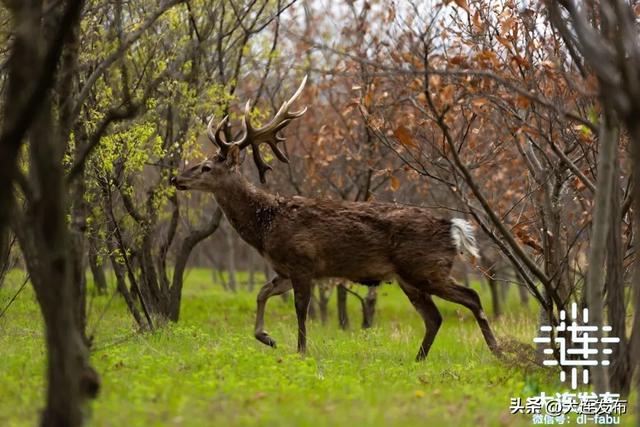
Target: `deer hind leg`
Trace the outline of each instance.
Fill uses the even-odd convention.
[[[440,327],[442,322],[442,317],[430,295],[423,290],[401,282],[400,286],[422,318],[425,324],[426,331],[415,361],[422,361],[426,358]]]
[[[276,276],[263,285],[258,294],[257,299],[257,304],[256,319],[254,333],[256,339],[265,344],[274,348],[276,347],[276,341],[268,335],[268,334],[264,329],[264,320],[265,308],[267,301],[270,297],[279,295],[291,289],[292,285],[291,281],[280,276]]]
[[[292,278],[292,282],[294,293],[294,299],[298,323],[298,352],[302,354],[306,353],[306,319],[311,298],[311,280],[307,278],[301,278]]]
[[[470,288],[467,288],[456,283],[455,279],[449,278],[440,286],[438,286],[433,289],[434,294],[446,300],[463,305],[472,311],[481,330],[485,340],[489,348],[496,356],[500,356],[500,351],[494,336],[489,325],[487,317],[483,310],[480,299],[476,291]]]

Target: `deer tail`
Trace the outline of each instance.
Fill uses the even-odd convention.
[[[452,220],[451,221],[451,233],[454,245],[459,253],[466,253],[470,258],[473,263],[476,259],[480,258],[480,255],[476,240],[474,236],[474,231],[472,225],[464,219],[457,218]]]

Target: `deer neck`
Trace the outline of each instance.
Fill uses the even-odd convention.
[[[264,249],[264,238],[271,225],[273,220],[277,213],[277,202],[275,196],[257,188],[245,179],[241,174],[226,178],[213,188],[214,197],[232,226],[246,242],[262,253]]]

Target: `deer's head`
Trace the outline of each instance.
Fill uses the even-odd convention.
[[[227,179],[233,179],[238,172],[238,167],[241,162],[240,152],[249,146],[252,146],[252,156],[258,170],[261,182],[266,183],[265,175],[268,170],[272,169],[264,160],[260,152],[260,145],[264,144],[268,145],[274,154],[280,161],[288,163],[288,158],[280,149],[277,144],[286,139],[278,133],[294,119],[303,115],[306,111],[306,107],[296,112],[290,112],[289,109],[293,103],[300,95],[306,83],[306,75],[297,90],[291,98],[283,104],[270,122],[260,128],[254,128],[250,122],[251,101],[247,102],[242,123],[243,127],[243,135],[238,141],[226,142],[222,133],[229,116],[223,118],[214,128],[214,116],[210,120],[207,127],[209,140],[217,147],[217,153],[198,164],[181,172],[178,176],[171,178],[171,183],[179,190],[195,190],[212,191],[216,185]]]

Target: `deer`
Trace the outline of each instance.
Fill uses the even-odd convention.
[[[490,351],[499,357],[500,351],[476,291],[457,283],[450,275],[454,260],[459,253],[473,260],[480,256],[472,225],[462,218],[446,219],[434,217],[427,208],[379,202],[352,202],[295,196],[289,197],[273,194],[255,186],[241,173],[242,153],[249,146],[261,183],[266,183],[265,174],[273,168],[262,157],[261,146],[267,145],[278,160],[285,163],[289,161],[279,144],[287,140],[280,133],[286,126],[306,112],[307,108],[292,112],[290,108],[302,92],[307,80],[306,75],[295,93],[283,104],[270,121],[260,127],[254,127],[250,121],[251,99],[247,102],[242,120],[242,134],[236,141],[226,141],[222,131],[228,120],[226,115],[216,126],[212,115],[207,126],[207,134],[217,151],[201,162],[184,170],[169,180],[179,191],[201,191],[211,193],[231,225],[243,240],[258,251],[277,274],[261,288],[258,294],[254,336],[262,343],[275,348],[277,342],[263,329],[266,301],[293,288],[295,310],[297,318],[297,351],[304,355],[307,349],[306,318],[312,290],[312,281],[325,278],[339,278],[371,286],[395,279],[425,323],[425,334],[416,357],[416,361],[425,360],[442,323],[442,317],[432,298],[434,296],[462,305],[472,312]]]

